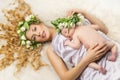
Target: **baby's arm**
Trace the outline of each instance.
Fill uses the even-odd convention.
[[[74,14],[75,12],[80,13],[86,17],[84,18],[87,18],[91,23],[99,26],[100,31],[104,32],[106,35],[108,33],[108,29],[102,21],[97,18],[93,16],[87,12],[83,10],[78,9],[74,9],[69,11],[68,10],[67,16],[70,16]]]
[[[88,26],[93,28],[94,29],[98,31],[99,29],[101,31],[100,27],[97,25],[88,25]]]
[[[69,46],[75,49],[79,49],[81,45],[80,41],[78,40],[80,39],[74,39],[71,41],[68,39],[67,39],[64,44],[64,45]]]

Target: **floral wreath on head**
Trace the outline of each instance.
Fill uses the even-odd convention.
[[[24,17],[26,18],[22,21],[18,22],[18,26],[17,33],[19,34],[20,40],[20,45],[23,45],[27,47],[25,48],[32,49],[39,47],[41,44],[40,42],[31,41],[26,38],[25,33],[26,35],[26,30],[28,30],[30,25],[36,23],[40,23],[40,21],[41,20],[37,19],[37,17],[31,14],[31,15]]]
[[[64,27],[67,28],[68,28],[68,31],[71,27],[75,27],[76,25],[81,26],[79,25],[83,25],[84,17],[82,14],[78,13],[74,13],[73,15],[67,18],[59,18],[55,20],[51,21],[51,24],[53,24],[57,32],[60,33],[63,27],[64,29]]]

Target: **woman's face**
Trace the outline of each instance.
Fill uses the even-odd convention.
[[[26,38],[30,40],[32,40],[38,42],[43,42],[47,41],[50,37],[50,33],[47,27],[43,24],[32,24],[32,26],[31,24],[29,28],[26,32]]]

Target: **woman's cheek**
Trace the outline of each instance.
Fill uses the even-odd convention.
[[[36,40],[37,42],[41,42],[42,40],[38,37]]]

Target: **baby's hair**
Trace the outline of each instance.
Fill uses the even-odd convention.
[[[4,15],[9,23],[6,25],[2,23],[0,23],[0,33],[1,31],[5,31],[5,33],[4,34],[0,34],[0,40],[6,40],[7,42],[7,44],[2,46],[0,45],[1,46],[0,51],[0,57],[2,54],[3,58],[0,59],[0,70],[1,70],[12,64],[14,62],[16,62],[17,70],[18,71],[20,71],[22,67],[25,67],[29,62],[35,70],[37,70],[42,66],[46,65],[41,62],[40,57],[41,57],[40,52],[42,48],[42,46],[33,50],[27,49],[26,47],[22,46],[20,46],[19,34],[18,36],[17,31],[17,25],[19,21],[23,20],[25,16],[30,15],[32,13],[30,7],[27,3],[24,2],[24,0],[16,0],[15,2],[9,5],[9,6],[13,6],[17,4],[19,5],[13,9],[4,9],[3,11]]]

